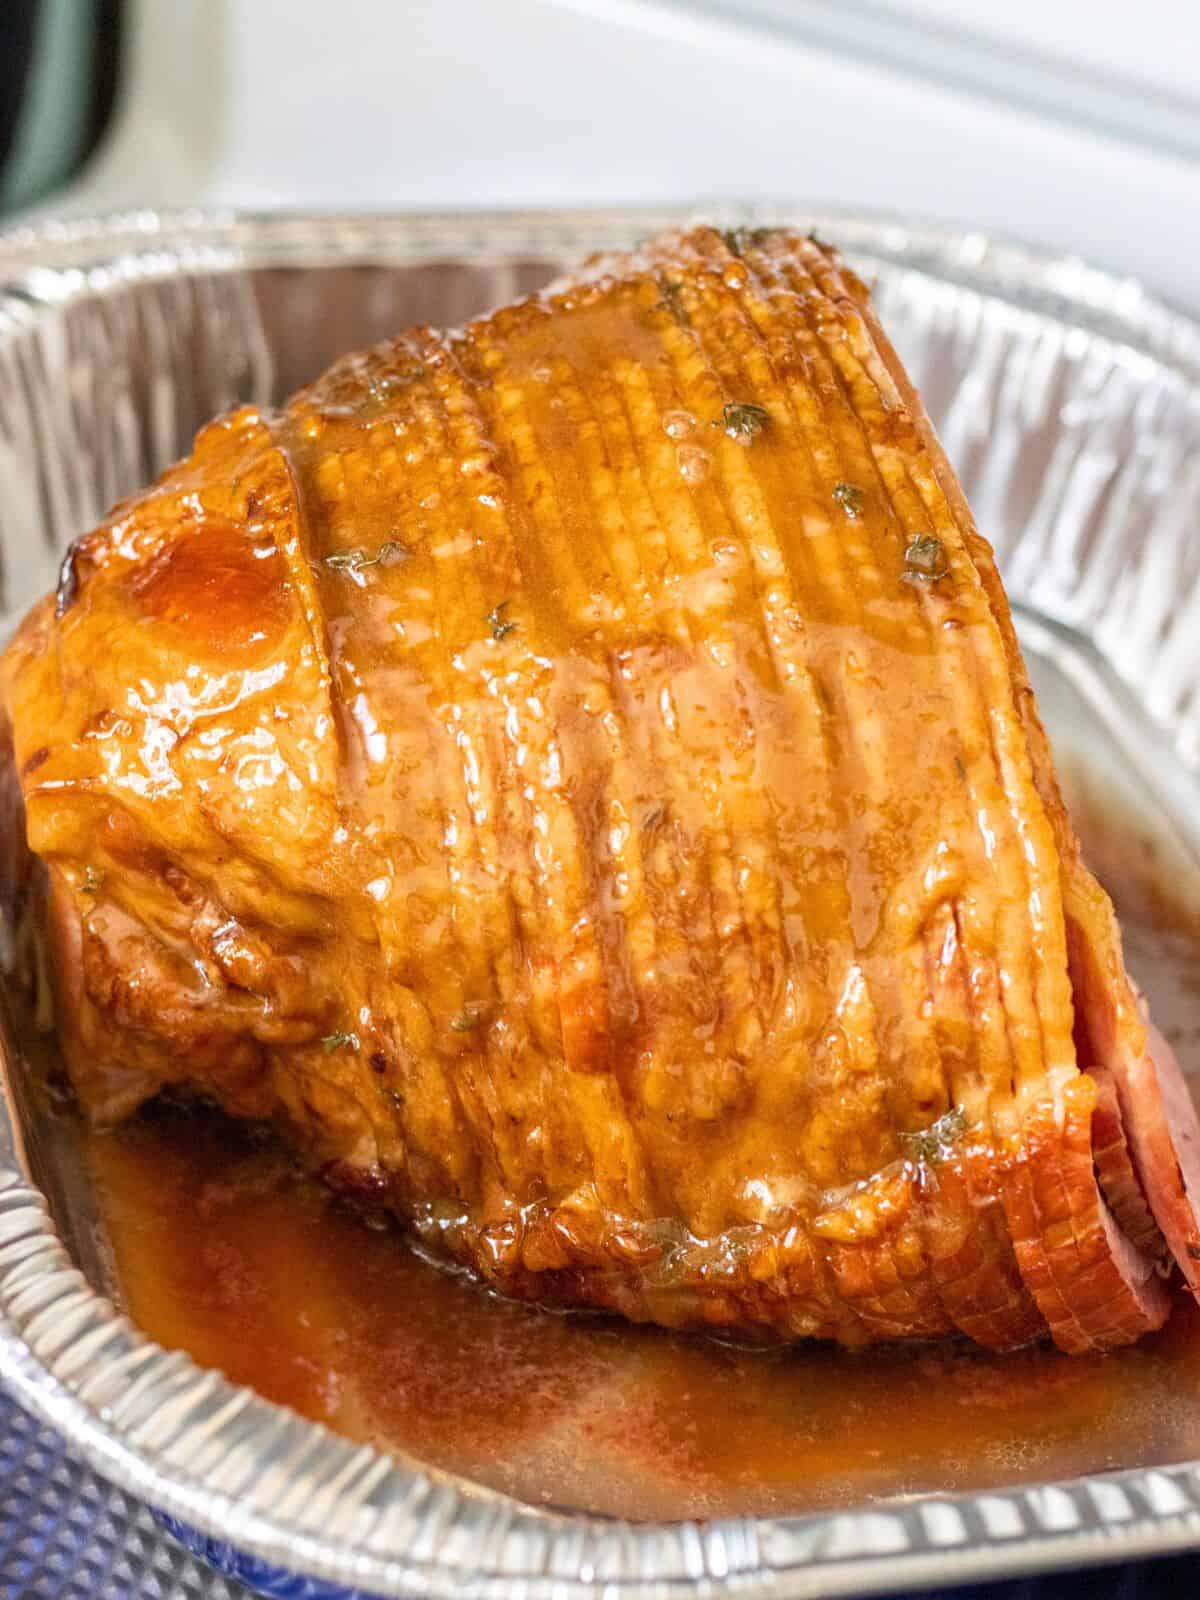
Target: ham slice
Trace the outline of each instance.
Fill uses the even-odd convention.
[[[1155,1219],[1193,1294],[1200,1290],[1200,1127],[1193,1101],[1176,1058],[1163,1036],[1152,1025],[1148,1027],[1146,1049],[1126,1059],[1119,1067],[1117,1081],[1121,1111],[1139,1176]]]
[[[235,1116],[272,1122],[323,1178],[509,1294],[754,1338],[876,1340],[962,1335],[996,1349],[1051,1336],[1067,1351],[1106,1350],[1162,1325],[1170,1304],[1160,1268],[1169,1249],[1193,1285],[1200,1267],[1198,1129],[1173,1058],[1137,1012],[1110,904],[1078,857],[992,556],[863,286],[831,249],[786,230],[696,229],[590,262],[571,280],[450,334],[419,328],[337,367],[275,413],[245,408],[203,430],[192,455],[72,548],[58,595],[34,609],[3,661],[3,690],[32,849],[46,866],[62,1048],[82,1107],[110,1122],[161,1091],[208,1096]]]
[[[1126,1133],[1116,1082],[1107,1068],[1096,1065],[1086,1069],[1096,1085],[1097,1096],[1092,1125],[1094,1164],[1103,1194],[1120,1228],[1137,1248],[1152,1257],[1165,1258],[1166,1245],[1136,1169]]]

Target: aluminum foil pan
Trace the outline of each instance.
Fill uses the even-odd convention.
[[[104,1476],[158,1511],[275,1567],[377,1595],[563,1600],[723,1593],[824,1597],[930,1585],[1183,1548],[1200,1540],[1200,1462],[1120,1463],[1121,1471],[971,1494],[931,1493],[805,1517],[646,1524],[543,1512],[347,1442],[149,1342],[104,1298],[104,1253],[76,1187],[24,1098],[9,1039],[0,1107],[0,1380]],[[1112,774],[1161,820],[1182,873],[1200,874],[1200,330],[1126,281],[979,236],[877,219],[758,208],[722,222],[795,222],[839,243],[874,286],[881,315],[924,396],[983,528],[996,543],[1052,725],[1103,745]],[[197,425],[234,402],[278,399],[341,354],[419,320],[448,325],[539,285],[593,248],[626,243],[675,218],[654,213],[353,218],[136,216],[0,235],[0,628],[51,585],[65,543],[187,449]]]

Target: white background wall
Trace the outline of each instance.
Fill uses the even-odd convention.
[[[1200,314],[1200,0],[694,0],[242,0],[135,0],[127,101],[108,148],[71,202],[76,208],[135,204],[425,208],[758,199],[876,209],[963,223],[1047,244],[1141,278]]]

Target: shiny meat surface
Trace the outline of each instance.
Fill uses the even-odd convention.
[[[1173,1150],[1194,1140],[1169,1052],[1151,1054],[1108,901],[1084,867],[1061,801],[991,555],[858,281],[828,248],[785,231],[697,231],[589,263],[579,278],[448,335],[422,329],[341,363],[277,414],[243,409],[203,430],[192,456],[72,548],[58,595],[34,610],[5,660],[4,681],[32,849],[45,863],[61,1037],[77,1094],[95,1118],[116,1120],[168,1085],[282,1127],[307,1162],[365,1205],[394,1209],[430,1244],[512,1294],[753,1335],[870,1340],[954,1333],[1003,1348],[1050,1333],[1065,1350],[1105,1349],[1161,1324],[1170,1305],[1156,1261],[1198,1237],[1195,1214]]]

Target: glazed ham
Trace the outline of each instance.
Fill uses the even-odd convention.
[[[35,608],[7,655],[3,682],[32,849],[43,862],[62,1051],[81,1104],[98,1120],[120,1119],[159,1091],[210,1098],[236,1117],[274,1122],[313,1170],[508,1294],[747,1336],[865,1341],[961,1334],[998,1349],[1051,1335],[1065,1351],[1104,1350],[1158,1327],[1168,1315],[1167,1263],[1198,1283],[1200,1141],[1178,1064],[1138,1011],[1111,906],[1079,858],[992,558],[861,284],[829,248],[785,230],[699,230],[589,263],[577,278],[449,335],[420,328],[337,367],[276,414],[244,408],[203,430],[192,456],[71,549],[58,594]]]

